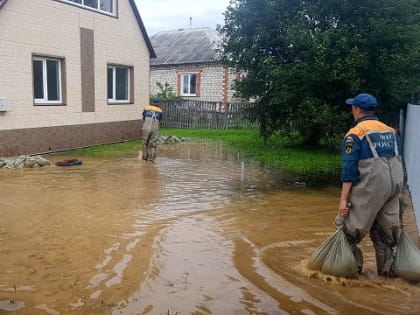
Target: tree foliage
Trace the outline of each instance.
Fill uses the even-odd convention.
[[[381,113],[395,112],[408,101],[409,95],[420,90],[420,0],[231,0],[225,14],[225,25],[217,27],[223,38],[221,50],[225,64],[243,69],[248,74],[235,85],[240,96],[258,98],[253,117],[260,122],[262,136],[266,139],[276,130],[288,130],[293,122],[308,142],[318,142],[321,137],[342,133],[348,126],[349,109],[343,106],[345,99],[365,91],[376,96],[380,103]]]
[[[176,95],[174,91],[173,93],[173,88],[169,83],[165,81],[164,85],[160,82],[156,82],[156,84],[159,90],[155,95],[151,95],[150,99],[152,100],[155,96],[156,97],[160,99],[179,100],[181,99],[181,97]]]

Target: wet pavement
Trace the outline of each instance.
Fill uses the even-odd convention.
[[[0,170],[0,314],[269,314],[420,314],[420,285],[408,283],[400,279],[384,279],[376,276],[373,249],[367,237],[362,243],[365,261],[364,271],[358,280],[338,279],[305,269],[305,260],[334,230],[333,224],[339,193],[338,187],[309,187],[284,183],[281,174],[241,161],[240,154],[229,154],[222,146],[203,143],[184,143],[160,146],[158,159],[154,163],[139,161],[137,155],[129,155],[116,159],[85,159],[83,165],[64,168],[54,166],[32,169]],[[53,161],[62,157],[44,156]]]

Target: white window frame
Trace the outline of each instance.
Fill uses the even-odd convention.
[[[188,73],[182,73],[181,76],[181,95],[184,96],[196,96],[197,94],[197,82],[198,74],[195,72],[192,72]],[[194,75],[195,75],[195,93],[191,93],[191,76]],[[187,91],[188,92],[184,93],[184,81],[185,77],[188,77],[188,82]]]
[[[41,61],[43,69],[42,68],[43,91],[43,98],[35,98],[35,89],[33,92],[34,104],[38,104],[53,105],[62,104],[62,65],[61,67],[62,60],[56,58],[36,56],[33,56],[32,61],[32,67],[34,61]],[[58,66],[58,71],[57,75],[58,83],[57,81],[58,89],[58,100],[48,100],[48,88],[47,65],[47,61],[53,61],[57,62]],[[33,75],[33,80],[35,80],[35,72]],[[35,85],[35,82],[32,83]]]
[[[116,16],[116,10],[117,0],[97,0],[98,4],[96,8],[93,7],[88,5],[85,5],[85,1],[89,1],[88,0],[77,0],[81,3],[75,1],[78,1],[76,0],[57,0],[59,1],[71,4],[77,6],[85,8],[91,10],[114,16]],[[107,2],[111,1],[112,8],[112,12],[105,10],[101,9],[101,5]]]
[[[132,71],[131,67],[127,66],[115,65],[108,65],[107,70],[107,92],[108,102],[111,103],[119,103],[123,104],[130,103],[131,87],[131,71]],[[117,81],[116,70],[117,68],[126,69],[127,71],[127,76],[126,80],[127,84],[127,99],[119,100],[121,99],[116,99],[116,93]],[[112,68],[112,96],[110,99],[108,96],[108,88],[109,90],[108,81],[108,70]]]

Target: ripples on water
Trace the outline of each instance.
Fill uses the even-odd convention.
[[[336,279],[305,270],[304,261],[332,231],[339,191],[337,187],[313,188],[284,185],[281,177],[272,170],[261,169],[245,160],[244,174],[241,167],[242,155],[226,152],[221,145],[189,144],[162,146],[156,163],[147,163],[130,156],[114,160],[86,160],[82,166],[67,168],[54,167],[0,172],[0,271],[0,310],[6,313],[18,310],[19,314],[185,314],[349,314],[420,314],[419,286],[406,283],[398,279],[381,279],[376,276],[373,250],[368,240],[362,244],[365,255],[365,271],[359,280]]]

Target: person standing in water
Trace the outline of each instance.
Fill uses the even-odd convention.
[[[401,230],[400,221],[400,209],[399,198],[403,187],[404,175],[401,157],[400,139],[396,130],[379,121],[375,113],[377,106],[377,101],[375,97],[366,93],[362,93],[353,98],[346,100],[346,104],[351,105],[354,122],[352,127],[345,135],[342,146],[342,170],[341,177],[342,187],[337,216],[335,222],[337,227],[344,225],[343,229],[350,243],[357,262],[359,273],[361,273],[363,265],[363,259],[362,252],[357,246],[368,232],[373,243],[376,255],[377,273],[383,276],[393,276],[393,263]]]
[[[162,119],[162,110],[159,105],[160,105],[160,100],[157,98],[153,98],[150,105],[145,106],[144,110],[142,114],[143,118],[142,132],[143,150],[142,155],[142,159],[146,161],[154,161],[156,157],[156,153],[159,139],[159,124]]]

